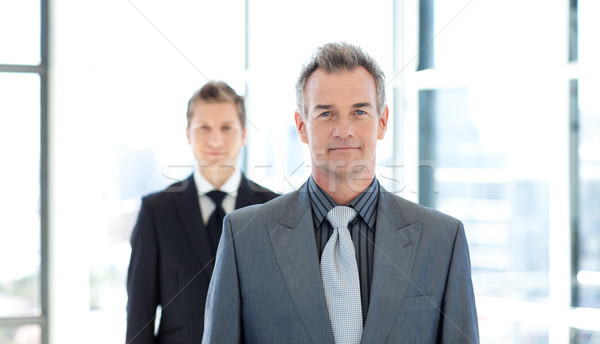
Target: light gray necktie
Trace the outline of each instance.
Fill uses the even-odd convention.
[[[357,213],[354,209],[344,206],[338,206],[329,211],[327,218],[332,225],[334,230],[324,249],[321,259],[321,270],[327,306],[336,344],[360,344],[362,333],[362,311],[359,276],[355,255],[355,249],[347,227],[349,222],[356,217]]]

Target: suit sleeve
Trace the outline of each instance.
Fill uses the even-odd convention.
[[[143,199],[141,209],[131,237],[131,245],[132,251],[129,266],[127,282],[127,290],[128,294],[126,344],[146,344],[154,342],[154,323],[158,301],[158,268],[157,264],[158,256],[158,248],[153,215],[147,200]]]
[[[215,264],[215,268],[210,283],[205,311],[203,344],[228,343],[242,343],[241,302],[234,241],[229,216],[226,216],[224,226],[218,249]]]
[[[444,298],[442,306],[443,317],[439,342],[444,343],[463,343],[474,344],[479,343],[478,322],[474,293],[471,276],[471,269],[469,253],[463,225],[460,221],[455,239],[453,251],[448,273]]]

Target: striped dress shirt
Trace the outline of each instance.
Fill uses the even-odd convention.
[[[373,268],[373,262],[375,227],[379,186],[377,179],[374,178],[373,182],[358,196],[348,204],[345,205],[357,210],[358,216],[350,223],[348,227],[355,249],[359,273],[362,305],[363,325],[368,311]],[[327,243],[333,232],[333,227],[326,218],[327,213],[337,205],[316,183],[311,176],[308,181],[309,193],[312,207],[313,221],[315,229],[316,243],[320,258]]]

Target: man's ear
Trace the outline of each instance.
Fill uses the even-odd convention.
[[[188,143],[191,144],[190,135],[190,129],[189,125],[187,126],[186,127],[186,135]]]
[[[295,121],[297,132],[300,138],[303,143],[308,143],[308,137],[306,131],[306,125],[305,121],[303,117],[299,112],[298,109],[295,113]]]
[[[243,128],[242,131],[242,142],[241,146],[245,146],[246,144],[246,140],[247,128]]]
[[[378,123],[378,130],[377,137],[380,141],[384,138],[387,127],[389,112],[388,106],[384,104],[384,108],[379,118]]]

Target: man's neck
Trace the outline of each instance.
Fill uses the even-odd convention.
[[[345,205],[349,203],[359,195],[373,182],[374,174],[354,175],[347,175],[347,177],[331,176],[325,176],[313,173],[312,176],[317,185],[334,200],[335,203],[339,205]]]
[[[202,176],[208,181],[217,189],[221,188],[226,181],[234,174],[235,170],[230,166],[210,167],[212,166],[200,166],[199,169]]]

